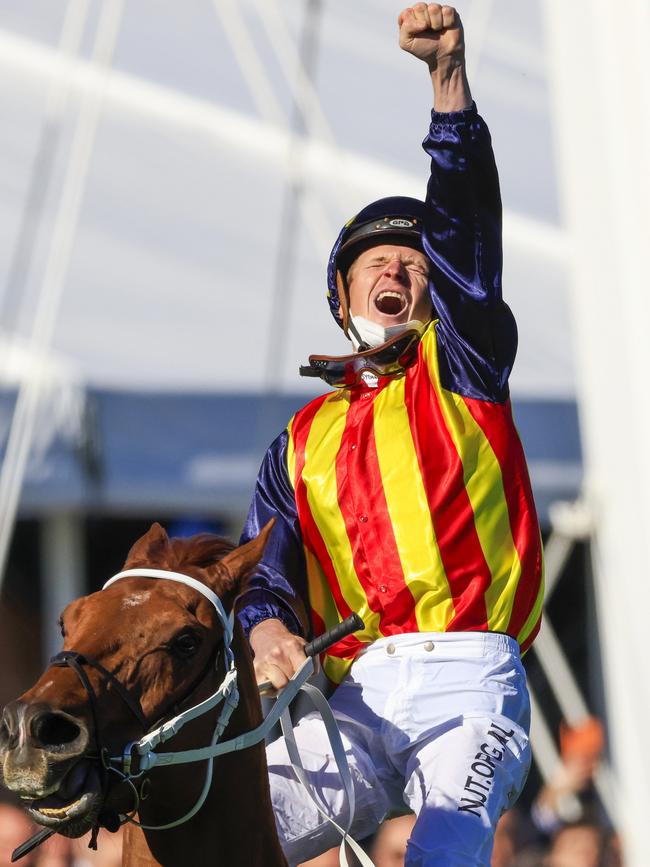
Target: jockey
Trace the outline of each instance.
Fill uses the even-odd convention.
[[[266,453],[243,534],[247,542],[274,516],[277,524],[238,611],[249,636],[258,679],[282,688],[304,661],[303,643],[357,611],[366,628],[334,645],[323,658],[323,670],[336,687],[330,702],[339,723],[355,785],[356,819],[351,833],[362,838],[373,833],[386,815],[411,810],[417,818],[407,849],[406,866],[489,865],[495,824],[520,793],[530,766],[530,707],[521,657],[539,630],[543,594],[541,542],[524,455],[512,418],[507,386],[517,343],[515,322],[501,295],[501,207],[498,178],[487,127],[472,102],[465,72],[463,29],[452,7],[419,3],[399,14],[400,47],[426,63],[433,83],[434,109],[424,148],[432,160],[425,202],[400,197],[373,202],[344,227],[334,246],[328,266],[329,306],[356,351],[343,358],[313,356],[304,373],[321,376],[336,388],[301,409]],[[306,861],[338,843],[336,833],[305,799],[291,773],[285,747],[280,740],[267,749],[272,798],[281,842],[290,865]],[[345,825],[345,800],[321,719],[307,715],[296,728],[296,739],[313,786],[331,816]]]

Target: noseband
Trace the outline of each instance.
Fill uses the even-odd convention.
[[[140,706],[130,695],[115,675],[93,658],[86,654],[68,650],[57,654],[50,659],[50,665],[58,667],[69,667],[75,672],[88,695],[90,700],[91,712],[95,729],[95,736],[99,756],[102,751],[98,741],[97,695],[83,667],[84,664],[96,669],[113,687],[136,718],[143,730],[147,730],[147,722]]]

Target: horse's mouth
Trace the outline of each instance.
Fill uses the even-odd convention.
[[[62,800],[53,795],[39,802],[33,802],[29,809],[30,814],[40,824],[55,827],[62,823],[84,815],[88,813],[95,800],[95,794],[91,792],[86,792],[79,798],[70,803],[58,806]]]
[[[53,829],[67,836],[81,836],[93,825],[101,806],[102,795],[99,771],[95,763],[83,759],[75,765],[63,779],[55,792],[43,798],[33,799],[22,796],[28,802],[27,809],[32,818],[39,824]]]

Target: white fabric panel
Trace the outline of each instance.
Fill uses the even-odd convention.
[[[645,658],[647,643],[647,612],[650,606],[650,534],[650,455],[650,403],[647,386],[650,356],[647,326],[650,315],[646,262],[650,223],[650,175],[647,170],[647,156],[650,151],[650,75],[645,52],[650,32],[650,7],[642,0],[623,3],[617,13],[624,16],[626,39],[611,40],[611,7],[603,0],[567,4],[554,0],[548,3],[547,26],[555,88],[559,165],[572,257],[571,281],[577,355],[578,396],[584,433],[587,502],[595,520],[594,556],[613,760],[626,865],[641,867],[648,862],[645,799],[639,796],[639,784],[650,772],[645,720],[650,712],[650,683],[639,672],[639,662]],[[604,44],[608,46],[606,60],[601,50]]]

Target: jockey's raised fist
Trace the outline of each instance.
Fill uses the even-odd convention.
[[[459,15],[453,7],[436,4],[418,3],[403,10],[398,17],[400,47],[428,64],[432,70],[440,64],[449,61],[461,64],[464,59],[464,41],[462,24]]]

